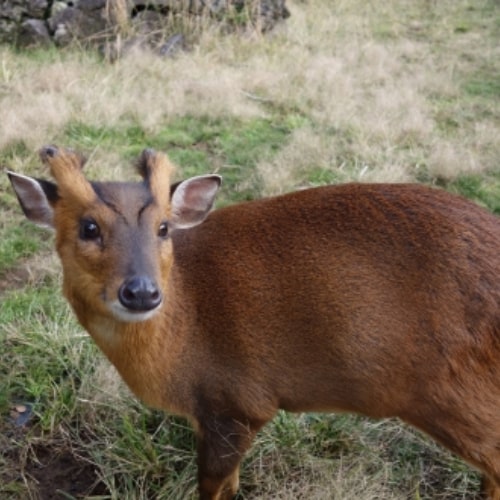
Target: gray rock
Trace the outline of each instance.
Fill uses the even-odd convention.
[[[143,10],[138,13],[133,17],[132,21],[132,25],[135,31],[142,35],[146,35],[153,36],[159,32],[163,29],[166,23],[164,15],[159,12],[151,10]]]
[[[52,41],[48,29],[47,24],[45,21],[38,19],[28,19],[22,23],[18,35],[17,44],[23,47],[48,46],[52,44]]]
[[[16,22],[6,18],[0,18],[0,43],[9,43],[13,44],[17,42],[17,37],[18,27]]]
[[[42,18],[49,6],[48,0],[0,0],[0,17],[3,18],[14,19],[19,21],[24,17]]]
[[[157,53],[164,55],[170,55],[185,45],[185,41],[175,37],[168,22],[169,16],[190,16],[209,15],[218,20],[228,19],[227,27],[231,30],[242,26],[234,24],[234,10],[248,12],[247,23],[265,32],[272,29],[277,22],[288,17],[289,13],[285,5],[286,0],[0,0],[0,41],[15,44],[19,42],[22,46],[45,44],[48,36],[59,45],[64,45],[76,40],[83,42],[97,42],[99,46],[117,43],[122,47],[127,46],[127,39],[121,40],[125,33],[137,39],[131,45],[136,45],[138,39]]]
[[[96,39],[104,35],[106,27],[106,23],[100,12],[94,13],[82,11],[74,7],[68,7],[56,13],[49,21],[50,30],[54,33],[54,41],[59,45],[65,45],[75,40],[79,40],[83,42],[88,42],[92,38]]]
[[[27,2],[23,2],[19,0],[3,0],[0,5],[1,18],[11,20],[20,21],[22,17],[26,12]]]
[[[42,19],[47,11],[49,4],[48,0],[29,0],[26,2],[26,10],[25,15],[33,18]]]
[[[83,11],[95,11],[100,9],[104,9],[106,6],[106,0],[78,0],[75,5],[76,8]]]
[[[289,17],[290,13],[285,4],[285,0],[261,0],[259,10],[259,14],[260,18],[261,28],[264,31],[268,31],[272,29],[276,24],[276,23]]]
[[[54,1],[51,6],[50,13],[50,18],[55,16],[59,13],[63,11],[67,8],[68,8],[68,4],[66,2],[62,1]]]
[[[169,38],[168,40],[159,47],[158,52],[159,55],[165,57],[172,57],[181,51],[185,49],[185,42],[183,34],[178,33]]]

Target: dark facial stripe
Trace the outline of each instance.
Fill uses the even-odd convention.
[[[114,212],[123,219],[126,224],[127,222],[126,217],[116,204],[109,200],[109,197],[106,196],[106,189],[99,183],[91,183],[93,189],[96,194],[101,201]],[[146,208],[153,204],[154,200],[152,196],[148,196],[143,203],[143,204],[139,209],[137,215],[137,223],[139,223],[141,217]]]

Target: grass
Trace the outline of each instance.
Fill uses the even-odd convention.
[[[292,16],[284,26],[265,36],[249,32],[223,35],[208,24],[196,36],[191,50],[168,60],[136,51],[110,64],[92,52],[75,49],[21,52],[0,46],[0,166],[28,174],[46,176],[35,151],[45,143],[59,143],[85,152],[89,177],[118,179],[133,177],[132,161],[145,146],[167,151],[178,167],[178,178],[214,171],[223,174],[224,188],[218,206],[309,186],[352,181],[420,182],[439,186],[470,198],[500,215],[500,107],[498,79],[500,72],[500,9],[496,0],[386,1],[383,5],[360,1],[288,1]],[[62,498],[175,499],[194,498],[196,486],[193,436],[185,421],[145,408],[133,399],[110,366],[76,322],[60,294],[60,270],[52,251],[53,237],[25,222],[5,176],[0,177],[0,466],[0,498],[48,498],[59,487]],[[311,499],[471,499],[478,487],[478,476],[471,468],[420,434],[395,421],[377,422],[351,415],[293,415],[281,413],[259,435],[243,466],[241,499]],[[29,404],[32,411],[28,426],[15,426],[15,406]]]

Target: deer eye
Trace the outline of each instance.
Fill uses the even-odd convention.
[[[101,233],[100,228],[96,222],[92,219],[81,219],[80,224],[79,235],[82,240],[95,240],[101,237]]]
[[[161,238],[166,238],[168,235],[168,223],[166,222],[162,222],[159,227],[158,232],[158,236]]]

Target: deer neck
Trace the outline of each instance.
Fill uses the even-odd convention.
[[[185,388],[179,361],[182,357],[184,334],[178,329],[182,328],[173,312],[175,308],[172,302],[165,304],[159,312],[149,320],[138,322],[121,322],[110,316],[96,315],[86,319],[79,317],[80,321],[135,395],[149,406],[170,411],[170,412],[183,415],[189,411],[182,403]]]

